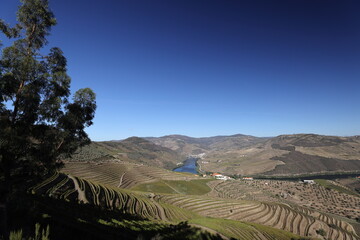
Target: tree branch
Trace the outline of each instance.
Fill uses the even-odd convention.
[[[24,87],[25,82],[26,81],[22,80],[16,94],[14,105],[14,108],[11,121],[13,125],[15,122],[15,120],[17,116],[18,110],[18,108],[19,96],[21,92],[23,87]]]
[[[64,143],[64,139],[62,139],[58,146],[57,145],[56,150],[59,150],[63,143]]]

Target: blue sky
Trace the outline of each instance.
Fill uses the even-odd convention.
[[[87,131],[93,140],[123,139],[132,136],[161,136],[169,134],[182,134],[196,137],[235,134],[239,133],[257,136],[273,136],[281,134],[310,133],[347,136],[360,134],[360,26],[360,1],[304,0],[285,1],[175,0],[129,0],[125,1],[113,0],[50,0],[51,7],[59,23],[53,29],[49,46],[58,46],[63,50],[68,60],[73,92],[81,87],[90,87],[96,92],[98,107],[93,125]],[[14,24],[18,2],[13,0],[1,0],[0,17]]]

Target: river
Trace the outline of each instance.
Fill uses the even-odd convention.
[[[176,168],[172,171],[179,172],[186,172],[196,174],[198,174],[197,170],[197,166],[196,163],[198,159],[196,158],[188,158],[181,167]]]

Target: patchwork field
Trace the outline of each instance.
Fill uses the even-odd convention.
[[[207,193],[211,191],[211,188],[206,184],[214,179],[201,179],[199,180],[190,180],[186,181],[174,180],[163,180],[155,182],[149,183],[141,184],[132,188],[132,190],[161,193],[177,194],[196,195],[202,195]]]

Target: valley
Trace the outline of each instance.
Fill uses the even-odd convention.
[[[217,0],[195,1],[105,1],[3,0],[0,7],[0,240],[283,240],[360,240],[360,176],[359,45],[360,1],[221,1]]]
[[[328,136],[309,134],[282,135],[270,138],[262,138],[238,134],[229,136],[220,136],[204,138],[192,138],[180,135],[171,135],[158,138],[145,138],[156,144],[170,149],[183,156],[194,154],[205,153],[204,158],[199,163],[203,171],[214,172],[221,172],[230,175],[253,175],[260,174],[277,176],[278,175],[309,174],[332,172],[339,172],[360,171],[360,136],[346,137]]]
[[[216,180],[210,177],[203,178],[192,174],[174,172],[158,168],[128,163],[128,164],[114,162],[101,164],[91,163],[73,162],[67,164],[63,170],[69,176],[62,174],[56,174],[43,183],[31,189],[34,194],[50,196],[55,198],[73,202],[85,203],[107,209],[119,210],[124,213],[138,216],[153,221],[175,224],[185,221],[202,229],[209,229],[227,239],[231,238],[240,239],[310,239],[359,239],[358,224],[355,219],[359,212],[357,207],[360,203],[360,198],[358,194],[349,195],[332,189],[328,190],[318,184],[313,185],[295,182],[272,180]],[[119,185],[120,181],[124,183]]]
[[[96,142],[79,150],[72,159],[65,159],[65,166],[61,171],[30,190],[33,194],[82,205],[98,207],[130,216],[139,217],[148,223],[141,223],[137,220],[127,221],[124,217],[102,220],[99,224],[111,225],[115,229],[130,223],[127,229],[134,225],[140,226],[132,234],[136,236],[143,234],[161,234],[166,240],[168,226],[182,226],[192,231],[191,235],[204,234],[208,237],[195,239],[246,239],[271,240],[312,239],[351,240],[360,239],[360,196],[359,191],[360,179],[354,177],[360,169],[358,157],[360,142],[358,137],[341,138],[308,134],[308,135],[286,135],[273,138],[259,138],[242,135],[224,136],[197,139],[183,136],[173,135],[160,138],[141,138],[133,137],[122,141]],[[209,174],[215,172],[233,177],[228,180],[216,179]],[[152,227],[150,233],[142,227],[150,223],[161,225]],[[310,179],[319,178],[310,183],[301,182],[296,178],[306,179],[308,175]],[[354,174],[344,178],[335,178],[350,172]],[[327,174],[333,176],[331,180],[320,179]],[[242,178],[245,176],[253,176],[253,178]]]

